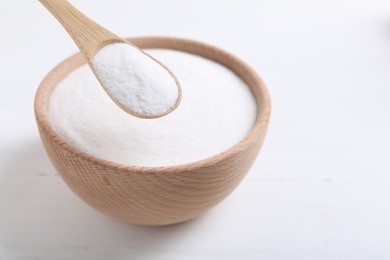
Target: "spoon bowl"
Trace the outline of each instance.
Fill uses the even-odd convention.
[[[95,22],[86,16],[66,0],[39,0],[65,28],[80,50],[101,85],[105,91],[116,104],[124,111],[134,116],[148,119],[161,117],[170,113],[176,109],[180,103],[182,94],[180,82],[171,70],[155,58],[135,46],[123,38],[118,36]],[[117,66],[119,71],[125,73],[129,79],[124,86],[119,86],[114,82],[115,76],[122,73],[106,69],[113,64],[109,59],[101,60],[103,66],[98,66],[95,59],[101,51],[110,46],[118,46],[118,44],[131,51],[123,52],[130,55],[119,55],[115,57],[119,59],[126,58],[126,63],[131,63],[129,67]],[[140,64],[149,64],[149,67],[153,68],[153,73],[164,79],[159,82],[152,82],[148,77],[144,77],[146,82],[143,87],[139,82],[134,84],[136,78],[140,78],[138,74],[145,72],[141,70],[133,71],[129,68],[136,68]],[[161,86],[161,81],[169,83]],[[116,63],[123,63],[123,59]],[[109,80],[104,80],[107,75]],[[146,90],[145,86],[151,86]],[[134,62],[138,60],[138,65]],[[98,69],[103,67],[103,71]],[[161,105],[157,104],[159,101]]]

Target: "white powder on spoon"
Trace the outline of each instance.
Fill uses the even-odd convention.
[[[236,144],[245,137],[252,127],[256,118],[256,103],[248,86],[236,75],[228,69],[208,59],[186,53],[169,50],[154,50],[147,50],[173,71],[181,83],[183,94],[183,98],[179,107],[171,113],[161,118],[149,120],[130,116],[113,103],[101,87],[88,67],[84,66],[76,70],[66,77],[53,91],[49,105],[49,118],[52,126],[59,135],[70,144],[91,155],[106,160],[128,165],[141,166],[165,166],[182,164],[201,160],[224,151]]]
[[[93,66],[98,78],[104,87],[107,93],[113,100],[127,111],[132,112],[139,116],[145,116],[154,117],[163,115],[174,109],[178,102],[179,96],[179,89],[177,83],[174,78],[167,69],[147,55],[132,45],[124,43],[113,43],[105,46],[96,53],[93,59]]]

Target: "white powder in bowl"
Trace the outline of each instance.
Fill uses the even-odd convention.
[[[172,110],[177,104],[179,97],[179,91],[178,86],[174,78],[167,69],[147,55],[132,45],[124,43],[114,43],[106,46],[99,50],[95,55],[93,59],[93,67],[98,77],[108,94],[127,111],[134,112],[140,115],[153,117],[165,114]]]
[[[137,166],[165,166],[182,164],[201,160],[224,151],[238,143],[248,134],[256,119],[256,102],[248,86],[235,74],[220,64],[199,56],[177,51],[152,49],[147,51],[157,58],[173,71],[181,83],[183,95],[180,106],[173,112],[163,117],[156,119],[142,119],[130,116],[113,103],[101,87],[91,71],[86,65],[69,74],[53,91],[49,105],[49,119],[54,130],[67,142],[90,155],[106,160],[123,164]]]

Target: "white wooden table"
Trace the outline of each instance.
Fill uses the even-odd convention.
[[[390,259],[390,2],[386,0],[347,0],[313,1],[297,0],[251,1],[217,0],[213,1],[145,0],[141,1],[111,0],[72,0],[74,4],[93,18],[123,36],[150,35],[172,35],[197,39],[220,46],[243,58],[259,72],[268,84],[273,102],[273,114],[268,136],[260,156],[241,186],[226,200],[201,218],[179,225],[157,228],[134,226],[115,221],[97,212],[78,199],[63,182],[52,167],[40,143],[34,120],[33,101],[35,91],[41,79],[58,62],[76,51],[76,47],[56,21],[35,1],[6,1],[0,9],[0,141],[0,259],[268,259],[316,259]]]

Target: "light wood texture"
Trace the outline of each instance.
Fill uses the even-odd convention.
[[[241,181],[250,168],[256,157],[261,146],[266,133],[270,115],[270,101],[266,87],[258,75],[246,64],[234,56],[218,48],[205,44],[189,40],[161,37],[130,38],[132,43],[141,48],[164,48],[178,50],[195,54],[214,60],[229,68],[242,78],[251,89],[257,101],[258,107],[258,117],[253,128],[246,138],[238,144],[225,152],[198,162],[178,166],[150,168],[126,166],[98,159],[88,155],[69,145],[57,135],[51,127],[48,118],[47,108],[51,93],[57,84],[69,73],[84,63],[81,55],[77,54],[66,60],[55,68],[43,81],[36,95],[35,104],[35,113],[38,126],[43,143],[53,163],[65,181],[76,194],[90,205],[103,212],[131,223],[147,225],[162,225],[176,223],[188,220],[200,215],[224,199]]]
[[[181,86],[179,81],[172,71],[157,59],[139,49],[139,51],[156,62],[166,70],[174,79],[178,90],[178,96],[174,106],[164,112],[157,114],[143,114],[136,111],[133,111],[125,107],[119,102],[108,92],[95,71],[93,64],[93,58],[98,51],[105,46],[114,43],[126,43],[135,46],[123,38],[113,33],[89,18],[72,5],[67,0],[39,0],[63,26],[72,38],[86,59],[91,69],[103,88],[113,101],[124,111],[134,116],[147,119],[151,119],[164,116],[175,110],[181,102],[182,96]]]
[[[126,43],[127,41],[99,25],[94,21],[89,18],[72,5],[67,0],[39,0],[61,24],[65,28],[89,63],[93,61],[92,60],[97,51],[109,43],[120,42]]]

